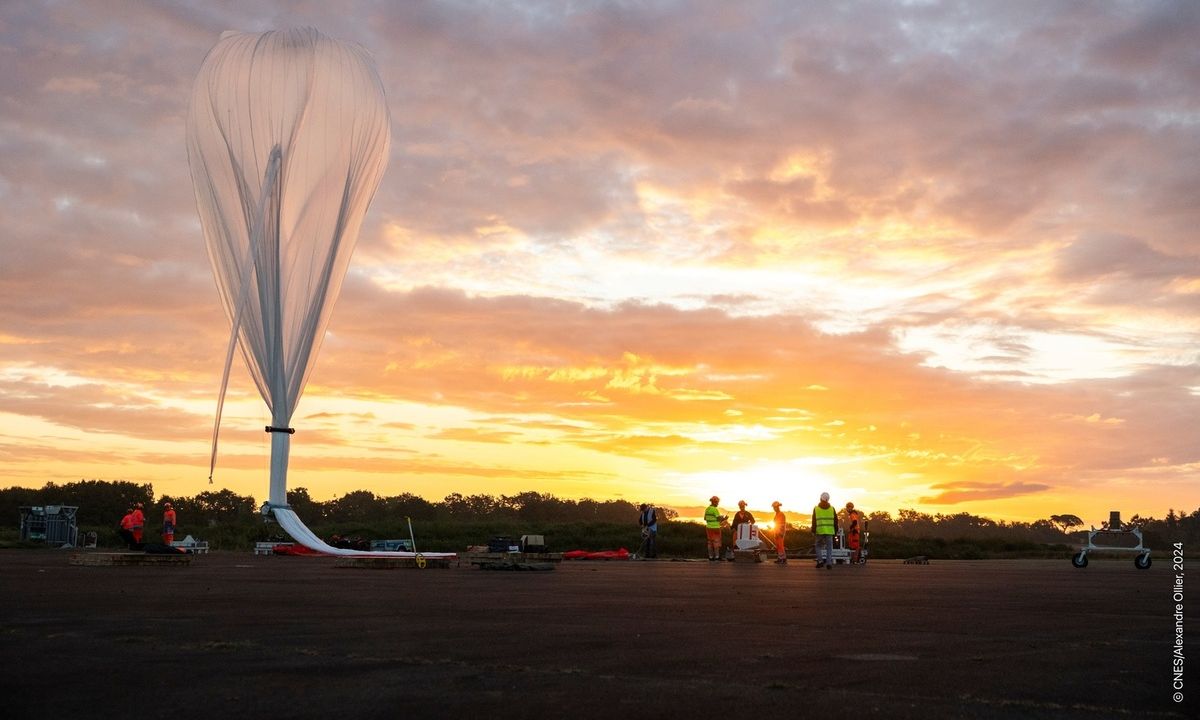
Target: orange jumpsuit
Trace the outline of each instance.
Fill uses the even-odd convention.
[[[130,529],[134,538],[137,543],[142,543],[143,531],[145,520],[143,511],[139,508],[135,508],[132,515],[132,525]]]
[[[861,515],[857,509],[847,510],[846,519],[846,536],[847,546],[852,552],[851,562],[857,562],[861,548]]]
[[[168,546],[172,544],[174,536],[176,523],[176,512],[171,508],[167,508],[163,514],[163,527],[162,536],[164,544]]]
[[[119,526],[122,539],[131,547],[136,541],[132,532],[133,522],[133,512],[128,512],[122,518]]]
[[[781,511],[776,511],[773,522],[775,535],[775,543],[778,559],[786,559],[785,541],[786,525],[786,515]]]

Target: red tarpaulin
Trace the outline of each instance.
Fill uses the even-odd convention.
[[[309,556],[322,556],[326,554],[299,544],[288,543],[286,544],[279,544],[275,545],[272,551],[274,555]]]

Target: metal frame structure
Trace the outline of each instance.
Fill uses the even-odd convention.
[[[853,550],[847,547],[844,528],[840,527],[835,535],[834,546],[832,553],[834,564],[852,564]],[[866,564],[869,551],[869,531],[864,530],[860,532],[860,546],[858,564]]]
[[[1088,565],[1088,553],[1096,551],[1101,552],[1129,552],[1138,553],[1133,562],[1138,569],[1147,569],[1152,565],[1151,549],[1144,547],[1141,529],[1135,526],[1127,530],[1096,529],[1092,527],[1088,534],[1087,543],[1081,547],[1078,553],[1072,556],[1071,560],[1074,567],[1083,568]],[[1095,539],[1115,539],[1119,537],[1123,539],[1131,537],[1136,538],[1136,545],[1131,547],[1108,544],[1097,544]]]
[[[52,505],[20,507],[20,540],[25,541],[41,541],[50,544],[74,546],[78,545],[77,506]]]

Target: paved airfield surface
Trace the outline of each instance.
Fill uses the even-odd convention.
[[[552,572],[503,572],[472,569],[337,569],[332,559],[217,553],[197,557],[186,567],[85,567],[69,565],[70,550],[0,551],[0,691],[6,717],[110,718],[490,718],[743,717],[773,711],[785,717],[992,718],[1194,717],[1200,697],[1200,659],[1190,661],[1183,704],[1172,702],[1173,573],[1165,559],[1140,572],[1130,560],[1094,561],[1084,570],[1067,561],[936,561],[924,566],[885,561],[825,571],[794,559],[789,565],[658,561],[565,562]],[[1195,601],[1188,599],[1187,648],[1196,648]]]

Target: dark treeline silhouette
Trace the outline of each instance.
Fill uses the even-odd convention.
[[[962,540],[1005,540],[1015,542],[1056,543],[1079,540],[1086,537],[1086,530],[1071,530],[1084,524],[1077,516],[1069,514],[1056,514],[1044,519],[1028,522],[997,521],[963,512],[950,515],[939,514],[931,515],[911,509],[901,509],[895,518],[889,512],[881,511],[868,514],[869,528],[872,534],[906,539],[935,538]],[[1167,542],[1200,542],[1200,507],[1189,514],[1170,509],[1164,519],[1135,515],[1125,523],[1125,529],[1136,526],[1142,530],[1145,544],[1155,550],[1165,549]],[[1095,528],[1107,528],[1107,519]]]
[[[638,505],[626,500],[561,499],[549,494],[529,491],[510,496],[449,494],[439,503],[408,493],[386,498],[362,489],[328,501],[315,501],[305,487],[287,492],[288,502],[309,524],[334,523],[368,524],[410,517],[414,520],[433,521],[609,522],[622,523],[636,522]],[[209,527],[220,524],[237,524],[251,521],[258,517],[259,504],[254,497],[239,495],[227,489],[203,492],[195,496],[154,496],[153,486],[121,481],[82,480],[60,485],[51,482],[39,489],[13,487],[0,490],[0,516],[17,520],[20,506],[56,504],[79,507],[78,521],[81,525],[114,526],[133,503],[141,502],[147,507],[147,518],[152,527],[161,516],[161,502],[170,501],[176,510],[182,527]],[[677,515],[675,510],[660,509],[660,520],[670,520]]]
[[[354,523],[368,523],[404,517],[426,521],[448,521],[517,520],[525,522],[628,522],[638,514],[637,504],[624,500],[562,499],[549,494],[529,491],[507,496],[449,494],[440,502],[433,502],[409,493],[389,497],[377,496],[369,491],[357,490],[333,500],[321,502],[312,499],[306,488],[298,488],[288,492],[288,502],[301,518],[311,522]],[[663,520],[674,518],[676,514],[674,510],[662,509]]]
[[[313,530],[402,537],[407,535],[406,518],[410,518],[428,534],[443,533],[447,549],[460,549],[454,528],[468,528],[486,542],[487,533],[534,532],[554,524],[554,531],[582,547],[591,537],[599,544],[613,544],[626,527],[636,534],[637,504],[626,500],[562,499],[549,494],[530,491],[511,495],[464,495],[453,492],[437,503],[410,493],[382,497],[361,489],[327,501],[314,500],[305,487],[288,491],[288,502]],[[258,500],[226,489],[202,492],[194,496],[155,496],[152,485],[121,481],[84,480],[63,484],[49,483],[39,489],[12,487],[0,490],[0,527],[16,527],[20,506],[56,504],[79,506],[78,521],[81,527],[112,529],[133,502],[144,503],[149,528],[156,529],[161,521],[161,502],[171,501],[178,513],[181,532],[216,535],[220,528],[231,547],[278,532],[261,522]],[[1031,552],[1040,546],[1061,549],[1086,537],[1085,525],[1076,515],[1058,514],[1031,522],[998,521],[966,513],[932,515],[903,508],[895,516],[883,510],[868,514],[871,542],[877,557],[901,557],[918,554],[969,559]],[[1141,527],[1147,548],[1165,552],[1171,542],[1200,542],[1200,510],[1189,513],[1170,510],[1163,519],[1134,515],[1125,525]],[[680,553],[699,552],[703,545],[702,532],[693,539],[692,524],[665,522],[659,538],[668,543],[676,537]],[[806,523],[794,524],[788,535],[788,549],[802,549],[811,545]],[[660,521],[670,521],[678,516],[674,510],[659,508]]]

